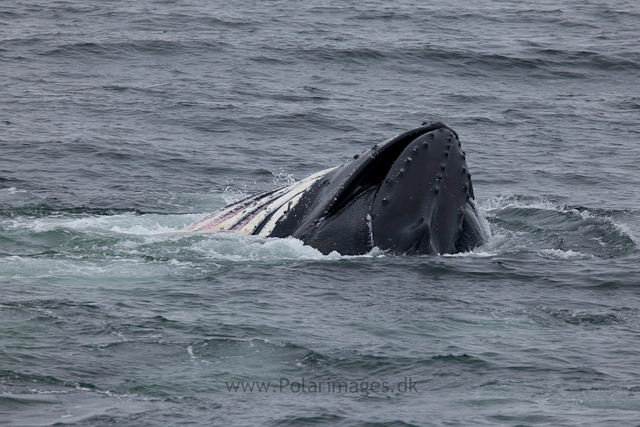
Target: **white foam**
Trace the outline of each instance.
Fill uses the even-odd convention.
[[[0,195],[7,194],[7,195],[11,195],[17,193],[26,193],[26,191],[24,190],[20,190],[15,187],[7,187],[9,188],[0,189]]]
[[[164,226],[160,224],[156,221],[154,225],[144,225],[140,224],[131,226],[129,227],[113,226],[110,230],[120,234],[139,235],[145,236],[171,233],[178,232],[179,228]]]
[[[488,241],[492,238],[492,233],[490,225],[486,217],[486,213],[485,209],[480,206],[474,199],[469,200],[476,211],[478,215],[480,225],[483,236],[482,236],[484,241]]]
[[[119,234],[142,235],[150,236],[178,232],[188,223],[200,217],[200,214],[188,214],[170,215],[150,214],[138,215],[134,213],[125,213],[114,215],[90,215],[78,217],[49,216],[42,218],[33,218],[21,217],[5,221],[3,226],[8,229],[25,229],[40,233],[58,230],[65,230],[73,232],[84,232],[97,233],[101,235],[113,235],[114,232]]]
[[[220,195],[226,205],[228,205],[239,201],[249,196],[249,194],[242,190],[236,190],[232,189],[227,185]]]
[[[567,206],[561,203],[554,203],[540,196],[525,199],[514,196],[511,192],[506,192],[501,195],[492,197],[483,202],[480,207],[485,213],[490,214],[496,211],[512,208],[525,209],[532,209],[549,210],[561,212],[567,212]]]
[[[545,257],[553,259],[565,260],[578,259],[593,259],[594,257],[593,255],[585,254],[578,251],[569,250],[553,249],[543,249],[539,251],[539,254]]]
[[[443,254],[442,257],[463,258],[467,257],[474,258],[486,258],[493,257],[499,254],[492,252],[488,252],[480,250],[472,250],[472,251],[453,254]],[[484,246],[482,246],[476,249],[484,249]]]
[[[341,259],[343,255],[333,252],[326,256],[313,247],[306,245],[301,241],[292,237],[284,238],[265,238],[235,233],[216,232],[208,234],[207,238],[194,243],[189,249],[208,259],[239,262],[256,261],[299,260],[332,260]]]
[[[637,247],[638,243],[638,242],[636,238],[627,224],[618,223],[610,219],[611,222],[615,229],[622,234],[630,238]]]
[[[9,187],[5,188],[0,188],[0,197],[7,196],[22,195],[26,195],[29,197],[33,197],[37,198],[42,199],[46,198],[46,196],[41,195],[14,187]],[[20,197],[24,199],[24,196],[20,196]]]
[[[293,184],[297,181],[296,180],[292,174],[284,172],[285,171],[281,170],[277,172],[272,172],[273,177],[272,182],[277,185],[279,185],[283,184],[288,186]]]

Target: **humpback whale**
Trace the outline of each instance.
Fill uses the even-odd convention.
[[[373,147],[340,166],[318,172],[291,185],[251,197],[229,205],[198,221],[184,230],[190,232],[231,231],[269,237],[294,237],[326,254],[336,251],[344,255],[364,254],[376,247],[396,254],[450,254],[471,250],[483,242],[483,233],[475,203],[470,174],[466,162],[466,155],[455,131],[440,122],[431,122],[399,135]]]

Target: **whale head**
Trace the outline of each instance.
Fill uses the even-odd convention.
[[[483,232],[475,206],[471,177],[464,152],[456,132],[439,122],[433,122],[402,134],[370,149],[342,166],[329,171],[303,194],[297,204],[279,220],[270,235],[278,237],[293,236],[325,253],[335,250],[343,254],[365,253],[374,247],[400,254],[446,254],[467,251],[483,242]]]

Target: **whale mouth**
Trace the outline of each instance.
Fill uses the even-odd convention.
[[[289,186],[251,197],[228,206],[189,226],[185,231],[214,231],[225,230],[270,237],[295,237],[326,254],[336,251],[344,255],[365,254],[375,247],[401,254],[444,254],[469,250],[483,240],[479,219],[472,202],[474,195],[464,153],[456,133],[442,123],[435,122],[404,133],[377,145],[341,166],[319,172]]]
[[[292,236],[301,239],[325,253],[335,250],[345,255],[364,253],[376,246],[381,249],[403,254],[445,254],[471,249],[482,237],[475,207],[469,202],[474,196],[466,160],[456,133],[442,123],[436,122],[402,134],[373,147],[341,167],[329,172],[301,198],[296,209],[278,224],[271,235],[278,237]]]
[[[456,246],[462,243],[459,237],[465,226],[464,221],[476,212],[469,202],[474,197],[465,154],[456,134],[449,128],[442,126],[437,129],[429,131],[412,140],[403,150],[390,167],[374,198],[371,208],[372,228],[375,246],[404,254],[422,253],[454,253],[460,249]]]
[[[426,253],[447,254],[469,249],[469,242],[474,242],[479,232],[479,226],[473,227],[478,221],[475,209],[469,201],[474,198],[471,178],[457,133],[440,122],[435,122],[400,135],[379,145],[375,145],[367,152],[351,161],[352,167],[338,170],[335,176],[326,175],[328,180],[340,182],[335,193],[323,196],[332,201],[321,215],[326,222],[299,235],[304,240],[327,243],[340,238],[333,234],[349,235],[362,234],[361,230],[354,234],[346,227],[337,227],[335,217],[355,217],[348,221],[351,227],[360,227],[363,221],[361,212],[366,211],[370,214],[372,244],[382,249],[405,254]],[[463,236],[471,232],[473,236]]]

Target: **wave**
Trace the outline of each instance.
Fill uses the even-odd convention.
[[[0,382],[10,382],[14,385],[26,385],[33,386],[33,383],[37,383],[38,385],[51,386],[74,389],[81,388],[91,390],[97,387],[91,383],[62,380],[50,375],[43,375],[32,373],[25,373],[8,370],[0,370]]]
[[[492,235],[484,250],[491,252],[495,251],[502,253],[533,252],[544,258],[569,260],[574,259],[609,258],[621,257],[637,252],[637,239],[628,224],[619,220],[628,212],[573,207],[541,197],[529,197],[504,194],[490,199],[479,206],[484,216],[490,223]]]
[[[443,47],[414,45],[410,46],[378,45],[343,47],[339,45],[301,46],[288,41],[280,44],[263,44],[246,59],[254,62],[279,65],[297,64],[301,60],[328,65],[332,63],[366,65],[370,66],[375,63],[386,63],[398,67],[414,67],[435,63],[457,68],[464,72],[476,73],[480,70],[487,72],[506,71],[538,72],[553,75],[568,73],[572,76],[579,77],[590,71],[620,71],[635,72],[640,65],[640,54],[632,52],[601,52],[590,50],[580,50],[560,49],[529,42],[530,47],[514,52],[477,51],[458,47],[449,49]],[[116,42],[96,41],[61,44],[40,52],[40,56],[93,60],[97,58],[118,59],[143,55],[172,56],[219,54],[224,52],[233,56],[234,46],[225,42],[209,40],[187,40],[139,39]],[[18,44],[49,44],[46,40],[8,40],[2,43],[7,46]]]
[[[224,50],[225,44],[221,42],[199,41],[182,42],[166,40],[131,40],[133,41],[113,42],[86,42],[62,44],[40,53],[43,56],[73,58],[90,60],[96,57],[102,57],[112,59],[122,59],[123,56],[152,55],[182,55],[186,52],[197,52],[201,53],[214,52],[218,53]]]
[[[390,256],[376,249],[363,256],[343,256],[336,252],[326,255],[294,238],[267,238],[236,233],[182,233],[186,226],[201,218],[201,213],[168,214],[146,212],[134,209],[72,208],[56,208],[22,190],[10,188],[0,190],[0,196],[26,198],[23,205],[0,210],[0,226],[6,249],[2,262],[4,277],[65,275],[96,276],[104,279],[129,275],[144,277],[157,274],[198,274],[199,266],[219,268],[219,265],[242,263],[286,263],[300,261],[317,261],[330,262]],[[448,255],[444,258],[489,258],[506,255],[533,254],[540,258],[563,261],[618,258],[636,254],[638,250],[634,229],[628,222],[637,216],[633,213],[573,207],[549,199],[505,194],[490,199],[478,205],[488,238],[485,244],[468,253]],[[246,196],[245,192],[228,190],[208,195],[207,202],[220,207]],[[274,174],[273,186],[292,179],[288,174]]]
[[[553,74],[574,71],[576,76],[582,75],[576,71],[586,70],[609,71],[636,71],[640,65],[640,55],[636,54],[619,55],[614,53],[601,53],[587,50],[581,51],[560,50],[541,47],[522,51],[520,55],[467,50],[458,48],[448,49],[433,47],[396,47],[380,48],[365,47],[343,48],[336,46],[299,48],[264,47],[275,52],[277,56],[301,58],[315,62],[329,63],[333,62],[366,65],[376,62],[390,62],[396,65],[409,65],[414,67],[427,62],[444,64],[470,71],[478,69],[486,71],[509,71],[520,70],[524,72],[541,71]]]
[[[91,278],[93,282],[117,279],[144,279],[164,277],[205,277],[227,265],[266,264],[275,264],[308,261],[335,262],[341,260],[386,257],[385,253],[374,250],[363,256],[342,256],[336,252],[326,255],[294,238],[265,238],[236,233],[213,233],[197,234],[181,232],[185,227],[201,218],[202,214],[154,214],[129,211],[106,214],[95,214],[96,210],[85,209],[83,213],[56,212],[46,216],[40,211],[28,208],[29,215],[12,215],[0,220],[1,237],[4,244],[0,253],[0,277],[19,279],[56,277],[61,278],[78,277]],[[234,196],[217,195],[221,198]],[[218,201],[221,206],[226,202]]]

